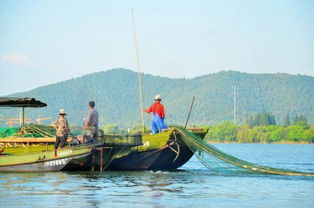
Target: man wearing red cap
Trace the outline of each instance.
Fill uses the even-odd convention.
[[[168,128],[165,123],[164,121],[165,117],[164,107],[161,103],[161,99],[160,95],[156,95],[154,99],[154,103],[151,105],[149,109],[144,109],[143,111],[147,113],[153,113],[153,117],[151,126],[152,132],[153,133],[155,134],[162,131],[163,129],[167,129]]]

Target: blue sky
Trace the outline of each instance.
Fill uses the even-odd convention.
[[[142,72],[169,77],[193,77],[225,70],[233,70],[252,73],[274,73],[281,72],[293,74],[304,74],[314,76],[314,1],[296,0],[264,0],[212,1],[208,0],[180,1],[87,1],[71,0],[65,1],[57,0],[53,1],[37,0],[0,0],[0,66],[1,82],[0,95],[29,90],[36,87],[99,71],[123,67],[136,70],[135,50],[132,37],[131,8],[134,7],[142,68]]]

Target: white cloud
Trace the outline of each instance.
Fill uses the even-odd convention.
[[[28,56],[27,56],[19,53],[13,52],[7,55],[4,55],[0,57],[0,63],[19,64],[17,65],[28,65],[30,62],[30,60]]]

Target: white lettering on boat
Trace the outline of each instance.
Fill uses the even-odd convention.
[[[57,166],[64,165],[66,164],[68,159],[57,159],[59,160],[48,161],[44,163],[44,166],[47,167]]]
[[[72,150],[60,150],[62,151],[57,151],[57,155],[60,156],[64,156],[71,155],[72,154]]]

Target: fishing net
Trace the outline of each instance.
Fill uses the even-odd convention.
[[[12,137],[30,137],[34,138],[49,137],[55,137],[56,131],[53,127],[49,126],[40,125],[34,124],[29,124],[29,125],[22,127],[19,128],[15,127],[4,128],[0,128],[0,136],[1,138]]]
[[[16,127],[9,127],[7,128],[0,128],[0,138],[4,138],[9,137],[14,134],[20,129]]]
[[[175,126],[176,130],[180,133],[183,140],[195,154],[204,166],[214,171],[221,170],[226,172],[235,170],[240,171],[256,172],[260,173],[269,174],[285,175],[296,176],[314,176],[314,173],[301,172],[283,169],[280,169],[264,166],[259,165],[242,160],[235,157],[229,154],[223,152],[219,150],[212,145],[208,144],[199,137],[183,128],[184,127]]]

